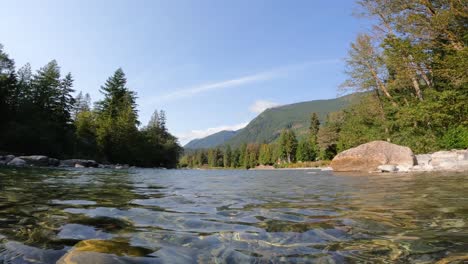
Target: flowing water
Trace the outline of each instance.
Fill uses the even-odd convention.
[[[468,259],[468,173],[362,175],[342,175],[314,170],[286,170],[264,171],[226,170],[168,170],[134,169],[120,171],[100,169],[0,169],[0,263],[252,263],[435,263],[467,263]]]

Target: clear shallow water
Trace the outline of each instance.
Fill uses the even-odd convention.
[[[25,169],[0,169],[0,263],[292,263],[399,263],[461,263],[468,258],[468,177],[467,173],[400,175],[348,176],[324,172],[298,170],[294,171],[162,170],[140,169],[121,171],[94,169],[72,170]]]

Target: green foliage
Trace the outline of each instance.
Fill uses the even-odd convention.
[[[228,168],[232,166],[232,151],[230,145],[227,145],[225,148],[223,156],[223,163],[224,167]]]
[[[447,131],[444,135],[440,140],[440,144],[442,148],[449,149],[464,149],[468,148],[468,127],[459,125],[461,126],[459,126],[450,128]]]
[[[351,106],[347,109],[341,112],[341,120],[329,121],[335,124],[327,124],[325,130],[332,131],[338,134],[334,134],[336,147],[337,152],[338,152],[375,140],[386,140],[386,124],[385,120],[382,116],[383,112],[379,104],[378,97],[377,99],[374,93],[364,96],[360,102]]]
[[[80,157],[92,159],[97,157],[96,129],[96,115],[92,111],[84,110],[76,114],[75,124],[76,128],[75,135],[76,133],[76,154]]]
[[[259,152],[259,163],[262,165],[270,165],[274,164],[275,161],[273,157],[273,152],[272,148],[270,144],[261,144]]]
[[[317,143],[317,139],[320,126],[320,122],[317,113],[313,112],[315,113],[312,113],[310,121],[309,132],[310,141],[311,143],[316,145]]]
[[[311,161],[313,161],[315,158],[316,153],[312,147],[312,143],[307,139],[301,139],[298,144],[296,154],[296,160],[300,162]]]
[[[342,87],[360,91],[370,91],[371,96],[343,111],[343,121],[336,127],[325,126],[322,130],[322,156],[333,156],[332,146],[336,143],[337,150],[341,151],[372,140],[381,139],[408,146],[416,153],[425,153],[447,148],[466,148],[466,128],[468,124],[468,81],[467,77],[468,57],[466,26],[466,6],[459,1],[418,1],[362,0],[363,13],[376,19],[375,32],[359,35],[352,45],[347,62],[349,78]]]
[[[289,129],[284,129],[281,134],[280,136],[279,143],[281,156],[280,157],[284,160],[289,163],[295,161],[297,146],[298,144],[295,132]]]
[[[4,151],[21,154],[42,154],[60,158],[69,157],[98,159],[99,161],[117,163],[128,163],[140,166],[153,166],[176,167],[182,149],[179,145],[176,138],[169,133],[165,126],[166,119],[164,111],[160,111],[147,127],[138,130],[138,121],[136,99],[135,93],[126,87],[126,80],[124,72],[119,69],[109,78],[101,90],[104,95],[104,100],[97,102],[95,110],[90,107],[91,100],[88,94],[84,95],[80,92],[75,99],[73,95],[73,79],[70,73],[61,78],[60,66],[53,60],[33,74],[29,63],[15,72],[14,63],[3,51],[3,46],[0,45],[0,133],[0,149]]]

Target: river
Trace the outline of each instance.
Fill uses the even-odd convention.
[[[165,170],[143,169],[116,170],[96,169],[52,169],[30,168],[19,169],[1,168],[0,173],[0,263],[229,263],[354,263],[358,262],[379,263],[448,263],[468,258],[468,173],[344,175],[316,170],[270,170],[258,171],[236,170]]]

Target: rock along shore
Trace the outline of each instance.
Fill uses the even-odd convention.
[[[366,172],[421,172],[444,171],[459,171],[461,172],[468,171],[468,149],[460,150],[440,151],[428,154],[414,155],[411,149],[407,147],[401,146],[384,141],[373,141],[368,143],[349,149],[338,154],[332,161],[330,165],[334,171],[343,172],[359,171]]]
[[[78,159],[73,159],[61,160],[42,155],[20,156],[9,155],[0,156],[0,166],[30,167],[32,166],[45,167],[50,167],[89,168],[99,168],[122,169],[129,168],[129,165],[125,164],[100,164],[94,160]]]

